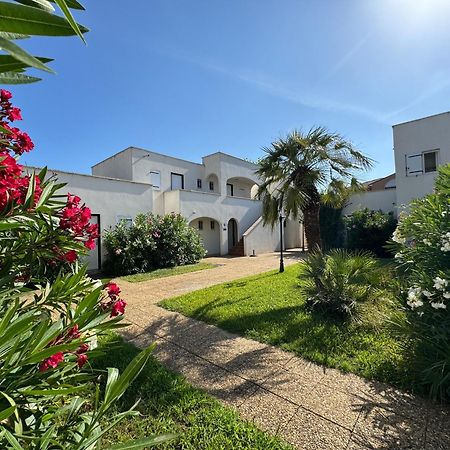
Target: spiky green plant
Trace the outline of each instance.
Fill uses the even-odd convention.
[[[356,252],[352,253],[342,249],[334,249],[327,253],[318,250],[310,254],[305,262],[301,264],[300,281],[300,289],[305,296],[307,305],[312,309],[334,316],[339,319],[352,319],[358,317],[364,303],[374,301],[381,292],[379,285],[381,273],[378,261],[368,252]]]

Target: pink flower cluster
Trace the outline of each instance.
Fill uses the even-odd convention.
[[[119,298],[121,291],[119,286],[116,283],[110,282],[105,285],[105,289],[107,290],[108,300],[105,302],[101,303],[101,308],[106,311],[109,310],[111,311],[111,317],[115,317],[120,314],[124,315],[127,304],[124,300]]]
[[[10,92],[0,88],[0,128],[0,165],[0,211],[4,211],[7,206],[14,204],[24,204],[31,177],[27,176],[22,176],[22,171],[23,167],[17,163],[16,159],[10,155],[11,151],[18,155],[31,150],[34,146],[27,134],[22,132],[16,128],[10,127],[7,121],[21,120],[21,113],[19,108],[12,107],[10,100],[12,96]],[[35,176],[35,182],[34,203],[37,203],[42,192],[40,185],[40,179]]]
[[[85,246],[89,249],[95,249],[95,239],[99,237],[98,226],[90,223],[91,215],[91,210],[84,204],[80,206],[81,199],[77,196],[69,193],[67,198],[67,202],[60,214],[60,220],[59,227],[63,230],[68,230],[76,240],[83,241]],[[73,262],[77,257],[76,252],[72,250],[65,255],[65,259],[69,262]]]
[[[60,335],[54,340],[49,344],[52,346],[56,345],[60,345],[64,343],[69,343],[75,339],[79,339],[81,336],[78,325],[76,324]],[[64,353],[60,351],[42,361],[39,365],[39,371],[43,372],[48,370],[51,368],[55,368],[64,361]],[[87,353],[89,350],[89,345],[86,343],[82,343],[75,352],[65,352],[70,353],[77,357],[77,364],[80,369],[87,363],[88,359]]]
[[[15,127],[11,127],[8,122],[13,122],[17,120],[22,120],[21,111],[18,107],[13,107],[10,101],[12,95],[8,90],[0,89],[0,125],[4,130],[0,131],[1,146],[0,151],[7,151],[12,150],[16,155],[20,155],[26,152],[30,152],[34,147],[34,145],[28,134]]]

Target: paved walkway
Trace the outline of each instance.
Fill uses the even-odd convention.
[[[282,350],[231,334],[218,328],[157,307],[156,303],[165,298],[226,281],[265,271],[277,266],[277,255],[271,254],[252,258],[210,258],[213,263],[224,264],[213,269],[140,283],[120,282],[123,293],[128,302],[127,318],[133,325],[123,331],[125,337],[141,347],[157,342],[155,356],[167,367],[184,375],[190,383],[204,390],[238,411],[243,418],[254,421],[259,427],[270,433],[278,435],[299,449],[318,450],[354,450],[373,449],[450,450],[450,409],[438,407],[424,400],[401,392],[381,383],[367,381],[356,376],[313,364]],[[287,264],[293,264],[301,255],[295,252],[286,260]]]

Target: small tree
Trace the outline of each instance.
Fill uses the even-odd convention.
[[[322,127],[316,127],[305,133],[295,130],[285,138],[274,142],[265,150],[267,154],[260,162],[260,168],[257,172],[259,176],[265,180],[259,188],[258,195],[263,201],[263,219],[265,223],[274,224],[278,220],[281,210],[287,215],[297,216],[302,213],[304,218],[306,239],[310,250],[322,247],[319,214],[320,216],[321,191],[336,179],[351,182],[355,171],[367,169],[371,167],[373,161],[354,148],[351,143],[338,134],[331,133]]]

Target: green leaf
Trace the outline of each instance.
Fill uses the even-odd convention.
[[[0,435],[4,435],[8,441],[12,446],[12,449],[15,450],[25,450],[21,446],[17,440],[8,430],[4,429]]]
[[[20,3],[29,6],[42,9],[51,13],[53,13],[55,10],[51,3],[49,1],[45,0],[14,0],[18,3]]]
[[[28,84],[36,82],[41,81],[41,78],[39,78],[31,76],[13,72],[6,72],[4,73],[0,73],[0,84],[7,84],[11,85],[24,84]]]
[[[65,1],[66,0],[55,0],[55,1],[61,9],[65,16],[67,20],[73,29],[82,40],[85,44],[86,42],[78,25],[74,19],[72,14]]]
[[[28,396],[46,396],[67,395],[88,389],[86,385],[82,385],[77,387],[56,389],[40,389],[22,390],[18,391],[23,395]]]
[[[154,344],[139,353],[129,364],[125,370],[122,374],[110,387],[109,391],[105,395],[104,405],[106,409],[110,406],[107,404],[116,400],[122,396],[126,389],[129,385],[138,375],[142,370],[147,362],[149,358],[151,353],[154,350],[155,346]]]
[[[6,39],[11,40],[17,40],[30,38],[30,36],[28,35],[13,33],[6,32],[0,31],[0,36]]]
[[[28,66],[34,67],[38,69],[52,73],[54,73],[54,71],[48,67],[38,59],[25,51],[23,49],[12,42],[0,36],[0,48],[2,49],[18,60],[24,63]]]
[[[0,422],[6,419],[12,415],[16,410],[16,406],[11,406],[1,411],[0,412]]]
[[[53,36],[70,36],[76,34],[75,30],[71,26],[66,19],[36,8],[4,2],[0,2],[0,31],[3,31],[22,34]],[[80,32],[86,32],[89,30],[79,24]]]
[[[30,67],[29,65],[17,60],[17,59],[12,56],[8,55],[0,55],[0,73],[15,71],[19,69]],[[37,59],[43,63],[47,63],[53,61],[53,60],[49,58],[37,57]]]
[[[74,0],[65,0],[65,2],[69,8],[74,9],[81,10],[85,10],[85,9],[78,1]],[[55,4],[56,0],[48,0],[50,1]]]
[[[164,443],[174,439],[179,436],[175,434],[166,434],[163,435],[145,438],[127,442],[125,443],[118,444],[108,448],[108,450],[140,450],[150,446],[150,447]]]

